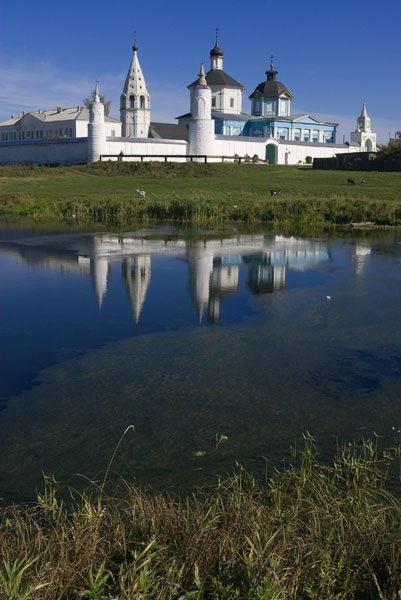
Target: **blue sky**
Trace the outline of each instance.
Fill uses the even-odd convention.
[[[245,85],[244,108],[248,113],[248,96],[264,78],[270,55],[274,55],[279,80],[285,83],[294,96],[293,113],[308,112],[341,124],[340,133],[348,136],[361,109],[362,101],[366,100],[373,127],[382,143],[387,141],[389,134],[401,129],[401,80],[399,63],[401,55],[401,0],[336,0],[260,1],[250,3],[222,0],[214,2],[184,2],[173,0],[96,2],[18,1],[2,0],[0,7],[0,120],[24,111],[81,104],[98,79],[104,95],[112,101],[112,114],[118,117],[118,99],[131,58],[133,33],[136,29],[140,60],[151,96],[152,120],[174,122],[174,117],[188,111],[189,101],[186,86],[195,78],[202,60],[209,69],[209,52],[214,43],[215,27],[220,29],[220,44],[224,51],[224,70]]]

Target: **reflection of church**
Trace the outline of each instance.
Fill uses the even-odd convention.
[[[111,265],[117,260],[122,260],[121,274],[131,306],[135,323],[139,323],[151,282],[151,255],[177,258],[187,263],[189,288],[192,300],[197,309],[199,320],[206,314],[209,321],[215,322],[219,319],[222,299],[225,295],[235,293],[239,289],[241,269],[248,273],[244,280],[253,294],[263,294],[277,292],[285,287],[287,269],[306,271],[329,259],[328,244],[318,242],[280,236],[244,235],[229,239],[201,241],[165,240],[149,239],[133,235],[106,235],[52,236],[53,245],[46,238],[46,248],[41,248],[36,240],[34,245],[13,246],[13,252],[21,256],[30,264],[58,270],[64,273],[77,273],[91,279],[100,310],[107,295]]]
[[[136,325],[138,324],[150,282],[151,276],[151,255],[137,255],[124,258],[122,272],[128,295],[129,296],[134,317]]]

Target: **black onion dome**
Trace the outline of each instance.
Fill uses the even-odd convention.
[[[287,92],[292,98],[292,94],[288,90],[286,86],[280,82],[276,81],[262,81],[256,88],[249,98],[251,98],[255,95],[262,95],[272,97],[279,97],[282,93]]]
[[[218,46],[217,41],[215,45],[211,50],[210,53],[210,57],[223,57],[223,52],[222,48]]]
[[[267,80],[263,81],[256,87],[254,91],[248,98],[252,98],[257,95],[272,97],[278,97],[284,93],[287,93],[291,98],[293,97],[286,86],[282,83],[276,80],[277,71],[274,68],[272,64],[267,72],[266,71]]]

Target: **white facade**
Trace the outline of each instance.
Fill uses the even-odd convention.
[[[49,141],[63,139],[87,138],[88,134],[89,110],[80,106],[76,106],[71,108],[64,108],[60,107],[44,111],[40,110],[35,112],[25,113],[23,115],[13,116],[9,119],[0,123],[0,142],[30,142],[44,140]],[[106,135],[112,137],[121,137],[121,123],[115,119],[105,116],[105,123]]]
[[[211,85],[212,101],[212,110],[228,114],[240,114],[242,111],[242,90],[238,88],[223,87],[215,85]]]

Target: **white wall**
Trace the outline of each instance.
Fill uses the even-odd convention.
[[[307,145],[286,145],[284,142],[278,146],[278,164],[290,164],[294,165],[300,162],[304,163],[307,156],[311,156],[313,158],[328,158],[333,157],[337,154],[342,153],[346,153],[358,151],[356,147],[329,145],[317,145],[312,143]]]
[[[246,155],[252,157],[256,154],[259,158],[264,160],[266,155],[266,146],[271,143],[277,147],[277,164],[285,164],[294,165],[300,162],[304,163],[307,156],[314,158],[326,158],[333,157],[339,153],[345,153],[359,151],[356,147],[343,146],[337,145],[321,145],[313,144],[291,145],[284,142],[280,143],[276,140],[260,138],[245,138],[242,140],[238,137],[230,139],[231,138],[220,136],[216,136],[215,149],[214,155],[232,156],[236,154],[242,157]]]
[[[0,164],[20,164],[24,163],[47,164],[55,163],[74,164],[87,162],[87,138],[75,139],[45,140],[30,142],[7,142],[0,145]],[[277,147],[278,164],[286,164],[286,152],[287,154],[287,164],[296,164],[300,161],[305,162],[306,156],[325,158],[331,157],[338,153],[358,151],[356,147],[323,145],[291,145],[270,140],[255,138],[232,138],[220,136],[216,136],[213,154],[217,156],[232,156],[236,154],[242,157],[246,155],[253,157],[256,153],[260,159],[265,159],[265,149],[267,144],[272,143]],[[154,155],[164,155],[153,160],[163,161],[165,155],[169,156],[184,155],[188,154],[188,142],[179,140],[139,139],[132,141],[122,138],[115,139],[108,137],[104,145],[104,154],[113,154],[116,160],[121,151],[126,155],[130,154],[145,155],[144,160],[150,161]],[[138,158],[126,158],[123,160],[141,160]],[[178,161],[185,162],[186,158],[179,158]]]
[[[87,139],[65,139],[48,141],[26,142],[11,142],[0,144],[0,164],[21,164],[25,163],[44,164],[52,164],[56,163],[69,164],[87,163]]]
[[[150,139],[137,139],[130,141],[124,138],[117,139],[113,139],[109,137],[106,141],[104,154],[116,155],[115,161],[122,150],[124,155],[131,154],[145,155],[144,160],[152,160],[152,155],[166,155],[170,156],[179,155],[186,155],[188,143],[185,141],[178,140]],[[123,160],[140,160],[140,158],[126,158]],[[155,158],[154,160],[164,161],[164,158]],[[180,162],[187,159],[179,159]]]
[[[260,159],[265,159],[265,154],[266,140],[259,138],[244,138],[244,141],[234,138],[230,139],[230,137],[216,136],[215,145],[215,150],[214,154],[220,156],[232,156],[237,155],[242,157],[248,155],[251,157],[257,154]]]

